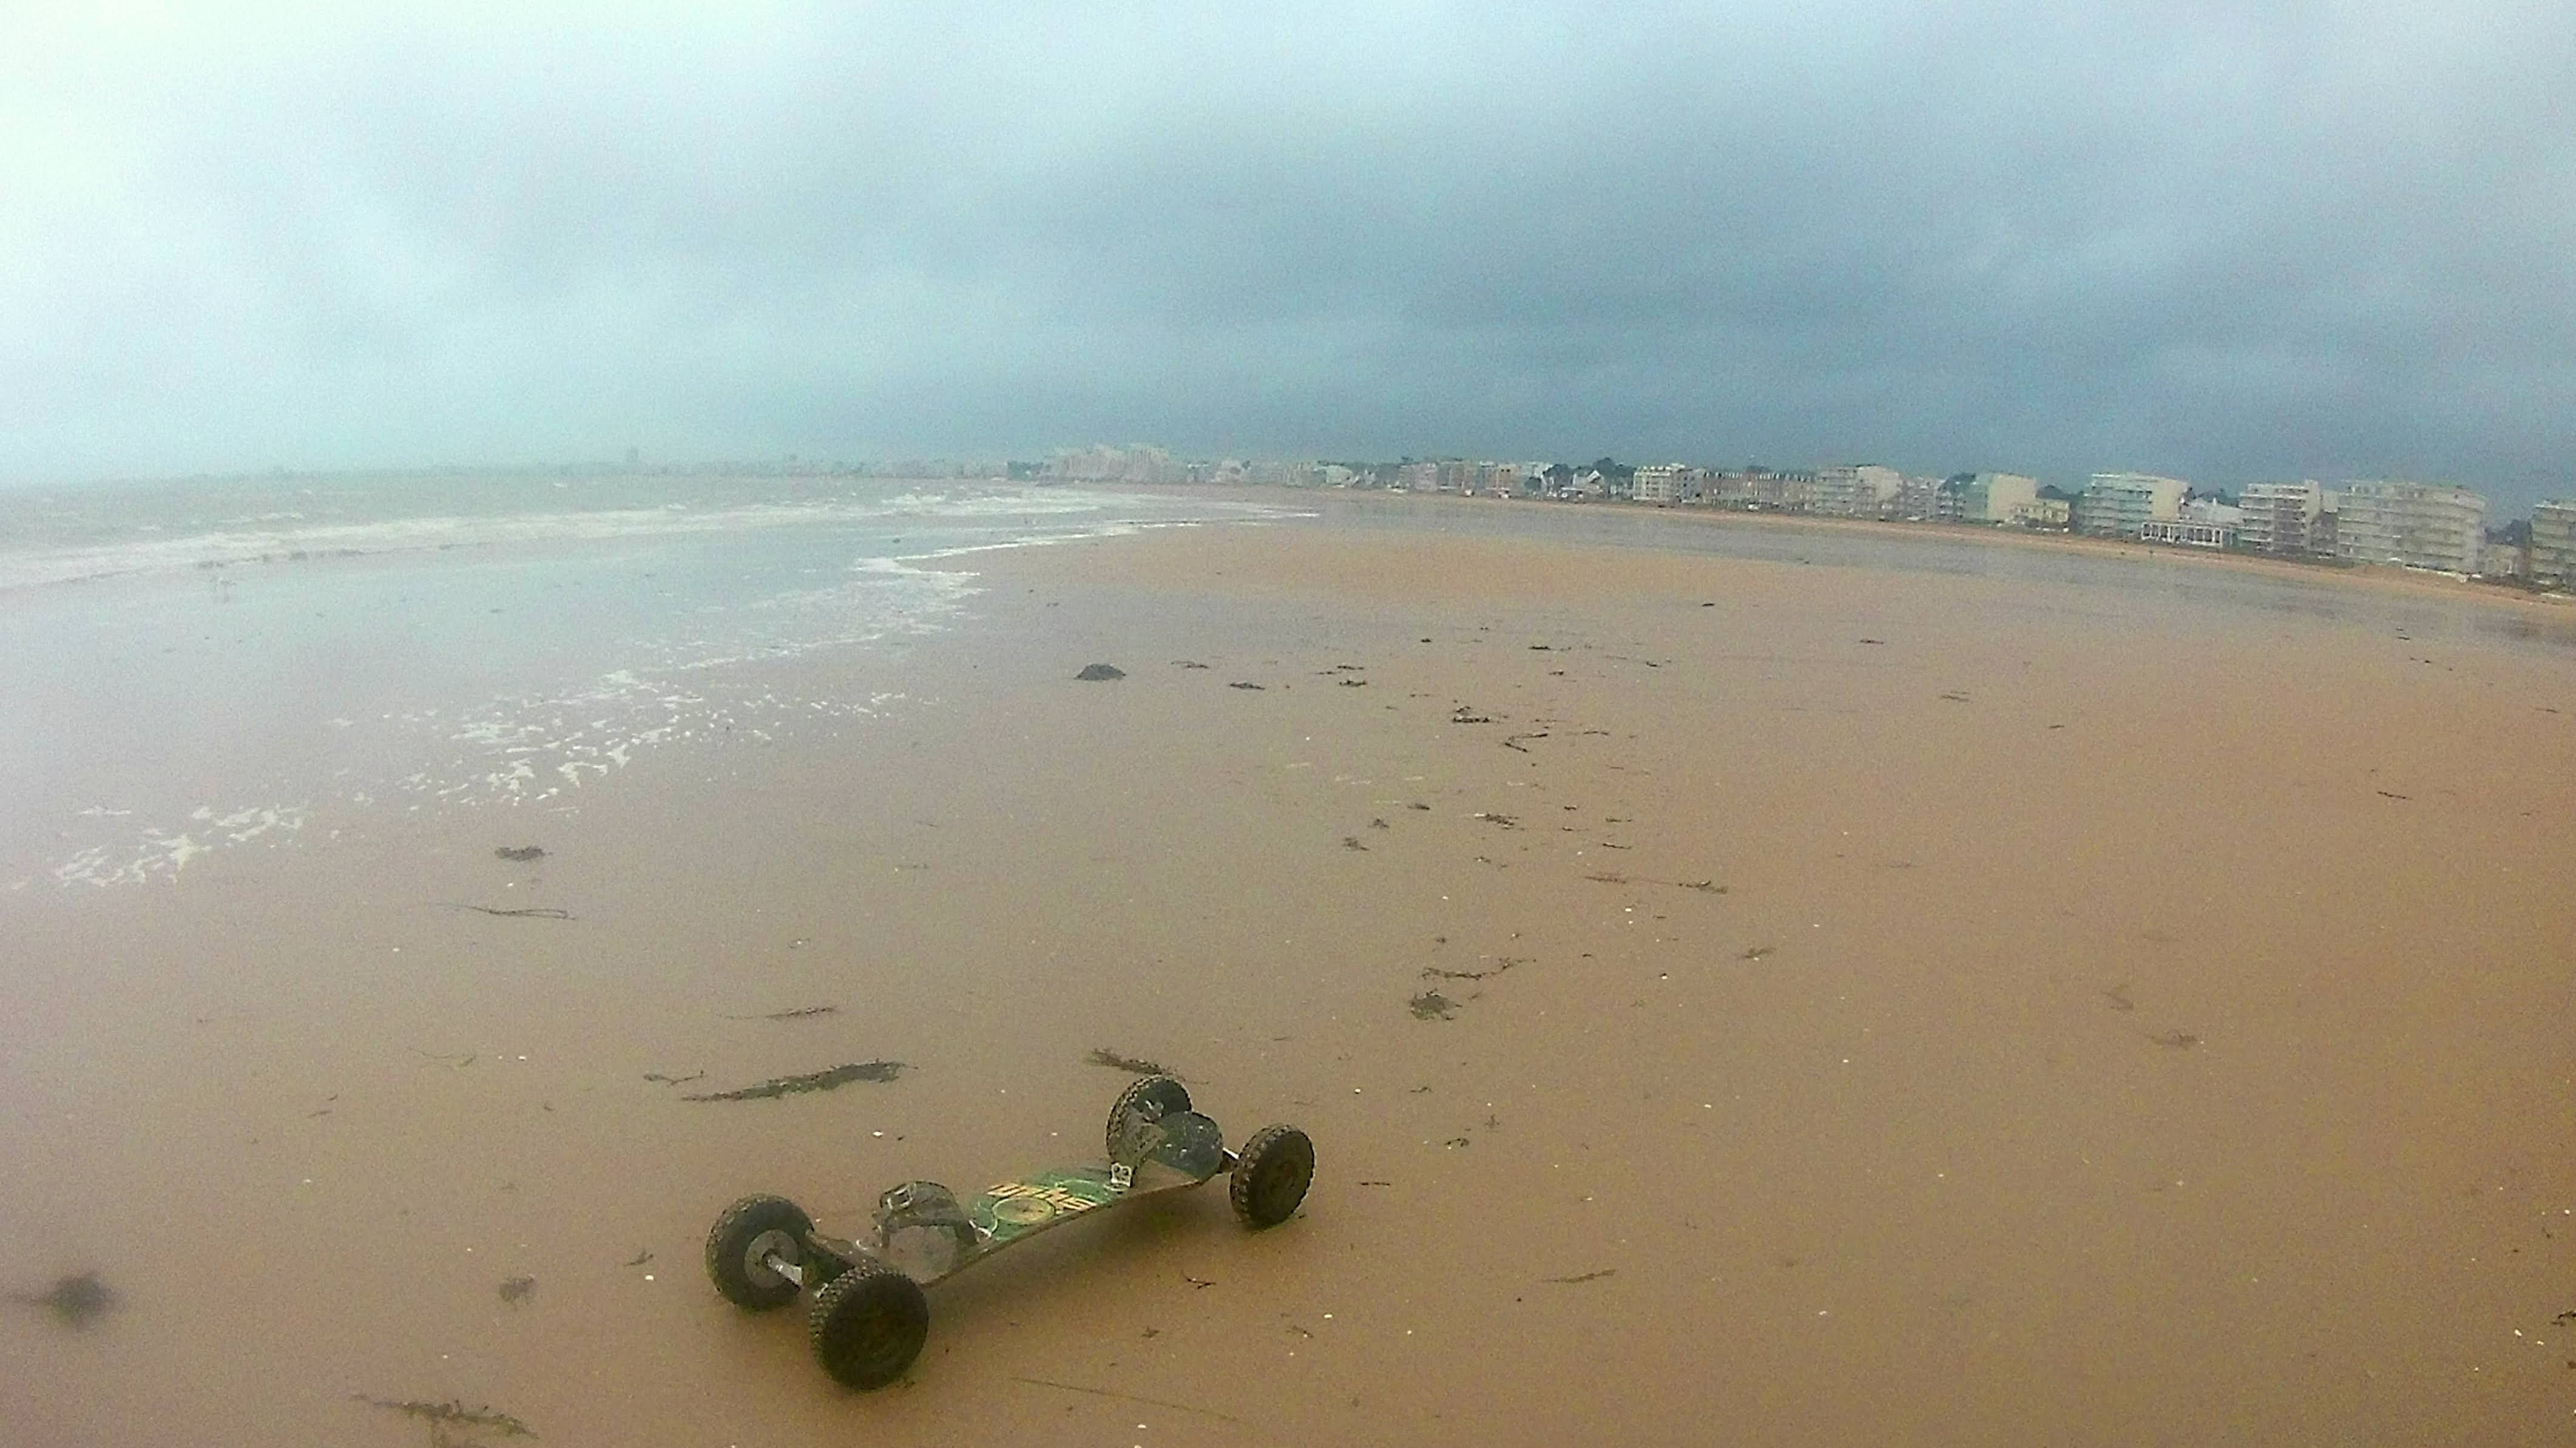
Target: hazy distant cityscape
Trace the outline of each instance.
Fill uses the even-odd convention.
[[[898,461],[856,464],[785,461],[783,469],[919,478],[956,477],[1155,486],[1271,486],[1312,490],[1372,490],[1500,499],[1718,509],[1887,522],[1973,526],[2121,539],[2178,548],[2253,554],[2334,565],[2388,565],[2538,591],[2576,588],[2576,499],[2542,500],[2528,517],[2491,522],[2488,499],[2469,487],[2402,480],[2256,482],[2233,492],[2140,472],[2098,472],[2072,492],[2010,472],[1976,471],[1933,477],[1870,463],[1798,468],[1696,466],[1692,464],[1407,458],[1395,462],[1186,459],[1151,444],[1060,449],[1043,462]]]

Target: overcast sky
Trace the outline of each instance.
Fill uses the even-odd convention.
[[[1559,457],[2013,469],[2065,481],[2132,467],[2228,486],[2268,477],[2415,476],[2470,484],[2507,508],[2576,492],[2576,25],[2566,0],[2090,4],[1820,0],[1754,5],[747,4],[168,6],[0,5],[0,477],[597,458],[1024,456],[1095,441],[1158,441],[1190,455]]]

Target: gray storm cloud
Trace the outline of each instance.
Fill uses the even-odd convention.
[[[1791,6],[1253,7],[973,5],[562,11],[29,10],[0,23],[0,472],[25,475],[598,457],[637,443],[658,456],[1017,454],[1099,439],[1156,439],[1188,452],[1346,456],[1442,452],[2011,467],[2055,476],[2133,466],[2206,479],[2397,474],[2467,482],[2510,504],[2576,491],[2576,156],[2555,115],[2576,77],[2576,27],[2552,4],[1937,5],[1846,2]]]

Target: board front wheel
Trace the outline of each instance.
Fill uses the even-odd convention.
[[[1257,1229],[1273,1226],[1288,1219],[1299,1207],[1312,1180],[1315,1162],[1313,1146],[1305,1133],[1291,1125],[1270,1125],[1255,1133],[1238,1153],[1228,1191],[1234,1211],[1246,1226]]]
[[[1111,1161],[1133,1161],[1134,1142],[1141,1127],[1193,1109],[1190,1095],[1180,1082],[1168,1076],[1147,1076],[1130,1083],[1113,1104],[1106,1125],[1106,1146]]]

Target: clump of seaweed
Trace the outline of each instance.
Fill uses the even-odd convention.
[[[352,1400],[427,1422],[430,1429],[430,1440],[433,1445],[454,1443],[449,1430],[461,1429],[469,1433],[493,1433],[503,1437],[535,1437],[534,1430],[517,1417],[485,1406],[468,1408],[461,1399],[441,1402],[422,1400],[397,1400],[355,1393]]]
[[[837,1005],[823,1004],[787,1009],[759,1015],[726,1015],[726,1019],[742,1021],[753,1020],[777,1022],[803,1019],[836,1014],[840,1009]]]
[[[1104,1048],[1092,1048],[1085,1057],[1087,1063],[1128,1072],[1142,1076],[1178,1076],[1174,1071],[1152,1060],[1136,1057],[1126,1056]]]
[[[1501,957],[1495,965],[1486,969],[1472,971],[1454,970],[1428,966],[1421,972],[1422,978],[1448,980],[1479,981],[1500,975],[1520,964],[1529,963],[1531,958],[1517,957]]]
[[[1443,995],[1436,989],[1429,989],[1414,995],[1408,1002],[1408,1007],[1417,1019],[1428,1020],[1450,1020],[1458,1008],[1458,1003]]]
[[[499,1284],[498,1294],[503,1303],[515,1306],[532,1296],[537,1282],[532,1276],[518,1275],[506,1279]]]
[[[534,844],[514,847],[508,846],[497,847],[494,852],[495,857],[505,861],[520,862],[530,862],[543,858],[547,852],[541,847]]]
[[[84,1328],[118,1304],[118,1294],[104,1282],[93,1269],[61,1276],[42,1294],[17,1294],[13,1300],[45,1309],[64,1325],[77,1330]]]
[[[498,918],[520,918],[562,920],[568,921],[575,918],[566,909],[559,907],[527,907],[507,908],[457,902],[446,902],[449,908],[475,912]]]
[[[787,1095],[832,1090],[855,1081],[882,1083],[894,1081],[907,1067],[906,1063],[889,1060],[847,1064],[813,1072],[773,1078],[753,1086],[726,1091],[686,1095],[681,1099],[692,1102],[742,1101],[779,1098]]]

